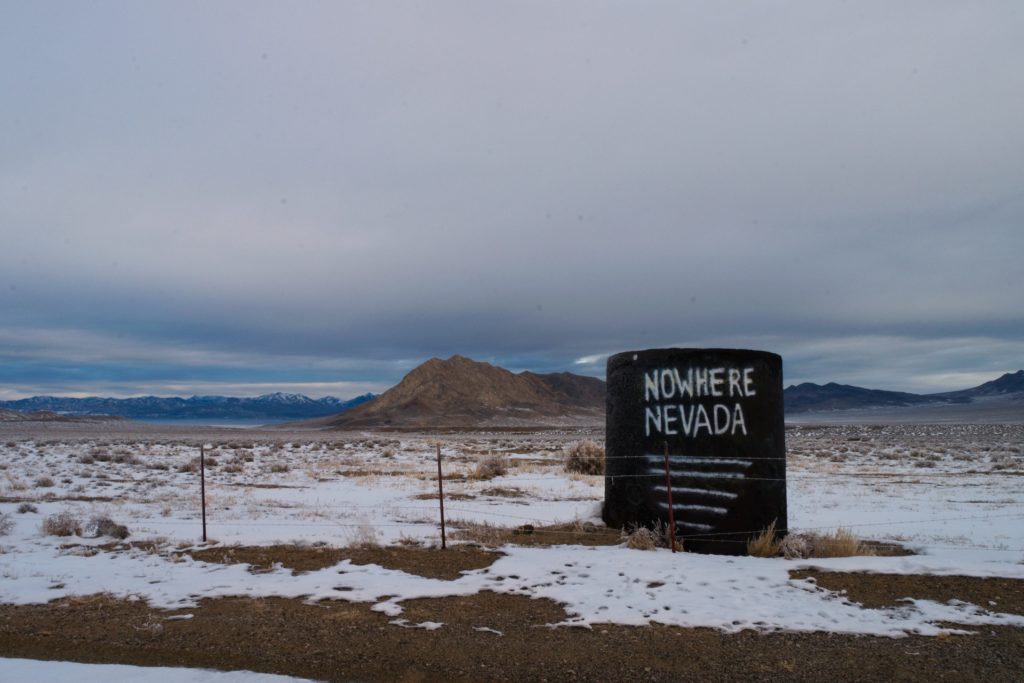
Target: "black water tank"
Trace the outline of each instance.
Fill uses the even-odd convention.
[[[677,534],[688,551],[744,555],[748,539],[774,521],[780,530],[787,527],[782,369],[782,357],[769,352],[731,349],[694,349],[674,348],[624,352],[607,359],[606,469],[604,519],[609,526],[647,525],[669,521],[664,456],[667,449]]]

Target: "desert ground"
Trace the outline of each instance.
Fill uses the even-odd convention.
[[[0,424],[0,658],[0,670],[16,671],[17,658],[252,671],[324,680],[687,680],[952,679],[1021,680],[1024,676],[1024,426],[1017,424],[792,425],[787,429],[789,525],[792,534],[827,535],[842,527],[866,542],[855,557],[728,557],[632,548],[599,520],[604,477],[565,471],[565,450],[581,440],[603,441],[601,430],[417,432],[330,432],[149,426],[136,423],[12,423]],[[440,550],[436,447],[441,445],[448,550]],[[199,446],[206,451],[207,542],[201,541]]]

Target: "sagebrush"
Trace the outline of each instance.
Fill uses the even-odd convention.
[[[62,536],[82,535],[82,530],[80,521],[68,511],[64,511],[47,517],[43,520],[42,530],[45,535]]]
[[[581,440],[568,445],[564,450],[564,469],[569,472],[592,475],[600,475],[605,473],[605,451],[599,444],[590,440]]]
[[[668,525],[662,522],[656,522],[651,526],[631,526],[623,529],[622,537],[627,548],[638,550],[652,550],[658,548],[669,548],[671,534]],[[677,550],[682,550],[682,541],[677,539],[675,545]]]
[[[488,480],[506,474],[508,469],[508,463],[507,459],[501,456],[492,454],[481,459],[471,474],[472,478]]]
[[[128,537],[129,533],[128,528],[124,525],[118,524],[108,517],[104,516],[95,516],[86,524],[85,529],[88,535],[95,537],[105,536],[120,539],[124,539]]]

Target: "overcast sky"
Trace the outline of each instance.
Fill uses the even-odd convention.
[[[784,357],[786,383],[836,381],[886,389],[925,391],[965,388],[1024,366],[1024,4],[1015,1],[579,2],[80,2],[0,2],[0,399],[36,395],[252,395],[278,390],[345,397],[386,388],[425,358],[459,353],[517,370],[568,370],[602,377],[609,352],[667,346],[722,346],[773,350]]]

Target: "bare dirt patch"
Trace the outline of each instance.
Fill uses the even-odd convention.
[[[471,494],[455,493],[445,493],[445,500],[472,500],[476,498],[476,496]],[[414,496],[415,500],[438,500],[439,496],[437,493],[425,493]]]
[[[481,495],[493,497],[518,498],[522,498],[526,496],[526,493],[520,489],[507,487],[493,487],[481,490]]]
[[[188,550],[184,552],[196,560],[226,564],[249,563],[257,571],[267,571],[277,564],[297,572],[313,571],[333,566],[346,559],[357,565],[373,564],[425,577],[451,580],[459,577],[463,571],[488,567],[502,554],[466,545],[453,546],[445,550],[400,547],[360,548],[336,548],[324,546],[310,546],[280,545],[263,547],[243,546],[231,546]]]
[[[103,503],[113,502],[114,498],[107,496],[95,496],[73,495],[60,496],[55,495],[51,496],[38,497],[26,496],[0,496],[0,503],[41,502],[39,501],[52,502],[80,502]]]
[[[789,572],[793,579],[814,578],[818,586],[835,591],[844,591],[848,598],[869,608],[890,607],[900,605],[905,598],[926,599],[942,603],[954,600],[969,602],[993,611],[1024,614],[1024,580],[1016,579],[952,576],[880,574],[852,572],[834,572],[811,569]]]
[[[537,526],[526,524],[516,527],[502,527],[483,523],[467,522],[463,520],[452,520],[449,524],[453,529],[451,537],[490,546],[507,544],[527,546],[582,545],[592,546],[601,545],[615,545],[622,542],[621,531],[595,525],[566,524],[545,526]]]
[[[427,620],[445,622],[438,631],[393,626],[388,617],[370,610],[369,605],[332,601],[311,605],[298,600],[237,598],[202,601],[200,608],[172,613],[150,609],[144,603],[115,600],[104,596],[61,600],[42,605],[18,606],[0,605],[0,656],[148,665],[243,669],[333,681],[638,681],[774,680],[793,681],[850,680],[963,680],[1018,681],[1024,678],[1024,629],[986,627],[975,635],[940,638],[909,637],[900,639],[814,634],[744,632],[731,635],[712,630],[659,627],[595,626],[594,630],[545,626],[566,616],[554,602],[484,592],[470,597],[409,601],[403,616],[411,625]],[[167,620],[168,616],[192,614],[191,619]]]

